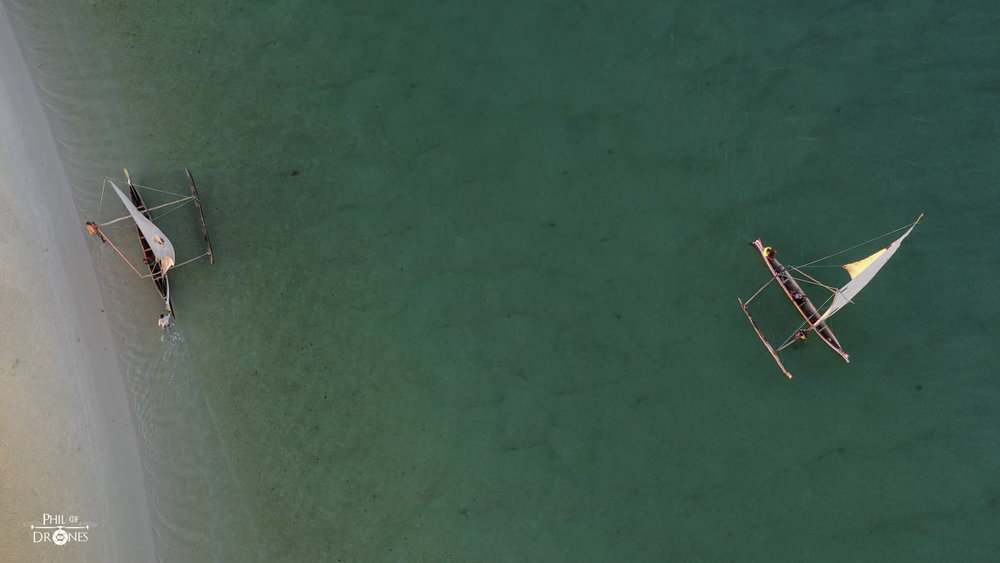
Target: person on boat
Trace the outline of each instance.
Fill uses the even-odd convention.
[[[806,340],[808,337],[808,332],[805,330],[798,330],[795,336],[796,340]]]
[[[767,258],[773,258],[776,256],[777,252],[776,250],[769,246],[768,246],[764,248],[764,253]]]
[[[102,243],[108,243],[107,239],[104,235],[100,230],[98,225],[94,222],[88,221],[86,223],[86,227],[91,234],[99,237]]]
[[[168,329],[171,325],[171,314],[167,313],[166,315],[162,314],[159,315],[158,326],[164,329]]]
[[[794,301],[799,302],[803,301],[804,297],[805,297],[802,293],[796,292],[792,295]]]

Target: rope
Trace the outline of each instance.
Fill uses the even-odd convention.
[[[767,282],[752,295],[743,305],[749,305],[751,301],[759,295],[771,282],[775,281],[775,278],[772,276],[770,280]]]
[[[802,322],[799,326],[782,344],[776,351],[780,351],[797,341],[797,334],[805,328],[803,327],[809,326],[809,329],[805,330],[808,332],[814,328],[807,322]]]
[[[798,267],[791,267],[791,269],[795,270],[804,276],[809,279],[802,280],[798,280],[804,282],[813,284],[824,288],[832,292],[838,291],[838,289],[823,283],[797,268]]]
[[[790,346],[798,340],[794,336],[808,323],[803,323],[800,328],[795,331],[792,336],[785,340],[781,346],[776,349],[776,352],[779,352]]]
[[[102,190],[99,202],[99,206],[97,215],[98,219],[99,220],[101,208],[102,208],[104,196],[106,189],[106,183],[107,179],[106,177],[104,182],[102,182]]]
[[[177,205],[174,208],[154,218],[149,219],[155,222],[168,215],[176,211],[189,203],[194,199],[192,195],[177,201],[157,206],[148,210],[151,211],[171,205]]]
[[[177,207],[155,218],[149,219],[154,222],[189,203],[194,199],[192,195],[187,197],[152,207],[147,209],[147,212],[149,212],[164,208],[175,204]],[[126,215],[100,224],[99,226],[104,226],[113,224],[124,220],[131,219],[131,215]]]
[[[146,211],[151,211],[179,203],[185,203],[189,200],[195,199],[194,196],[182,194],[160,189],[150,187],[132,182],[132,186],[146,190],[174,196],[179,196],[182,198],[177,200],[150,208]],[[103,205],[103,201],[108,181],[113,179],[109,177],[105,177],[102,183],[102,190],[98,210],[98,219]],[[103,224],[110,224],[121,220],[124,218],[120,218]],[[122,181],[127,183],[127,180],[119,180]]]
[[[132,185],[137,188],[141,188],[146,190],[177,196],[181,196],[184,194],[181,194],[165,190],[154,188],[136,183],[132,181]],[[111,178],[106,177],[107,180]]]
[[[812,331],[815,327],[807,321],[801,323],[792,333],[776,350],[779,352],[792,344],[797,340],[796,335],[806,327],[809,327],[806,332]],[[825,299],[823,303],[816,309],[819,311],[823,311],[833,298],[836,290],[817,282],[815,284],[825,287],[834,293]],[[803,272],[804,275],[808,275]]]
[[[797,267],[799,268],[803,268],[828,259],[865,245],[910,227],[914,224],[909,224],[878,236],[874,238],[851,247],[829,255]]]
[[[175,264],[171,269],[175,269],[179,267],[194,261],[205,257],[209,255],[209,254],[210,253],[206,252],[201,255],[198,256],[187,260],[179,264]]]

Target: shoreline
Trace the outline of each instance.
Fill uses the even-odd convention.
[[[156,559],[150,510],[133,413],[86,238],[51,130],[5,9],[0,3],[0,218],[5,222],[0,242],[0,260],[5,265],[0,273],[0,334],[6,345],[0,353],[0,372],[6,392],[0,400],[0,461],[0,498],[4,506],[0,550],[10,560],[143,561]],[[63,523],[69,527],[74,519],[95,525],[63,546],[42,540],[36,543],[30,524],[43,524],[44,515],[65,516]]]

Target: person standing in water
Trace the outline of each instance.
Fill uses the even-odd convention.
[[[171,314],[168,312],[166,315],[162,314],[159,315],[158,326],[164,329],[170,328],[171,324]]]

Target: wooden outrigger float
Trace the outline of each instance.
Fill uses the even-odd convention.
[[[111,178],[105,178],[104,190],[109,184],[128,211],[128,215],[101,223],[91,221],[85,222],[89,232],[111,246],[122,259],[142,278],[150,278],[164,302],[167,314],[176,318],[171,299],[168,271],[207,256],[212,264],[214,257],[200,200],[193,177],[189,169],[185,169],[189,182],[191,195],[151,208],[148,208],[127,170],[123,169],[129,190],[127,198]],[[153,222],[150,211],[170,208],[161,217],[192,201],[194,202],[207,252],[178,264],[172,244],[166,236]],[[130,218],[134,221],[143,254],[143,262],[149,273],[144,275],[106,235],[101,228]]]
[[[793,376],[784,365],[778,354],[797,340],[805,340],[810,332],[814,332],[849,364],[851,358],[843,349],[826,320],[843,307],[872,280],[877,272],[886,264],[923,216],[922,213],[915,222],[855,246],[799,267],[785,267],[776,258],[777,252],[770,247],[764,246],[760,238],[750,243],[756,248],[773,277],[744,302],[740,297],[739,303],[758,336],[781,370],[790,380]],[[793,304],[806,321],[777,348],[772,346],[749,311],[748,306],[772,281],[777,281]],[[905,229],[905,233],[886,247],[863,259],[843,266],[849,273],[852,280],[839,289],[827,286],[801,271],[801,268],[854,249]],[[822,315],[803,290],[798,281],[812,283],[830,290],[833,294],[831,306]],[[802,275],[807,279],[795,280],[790,269]]]

